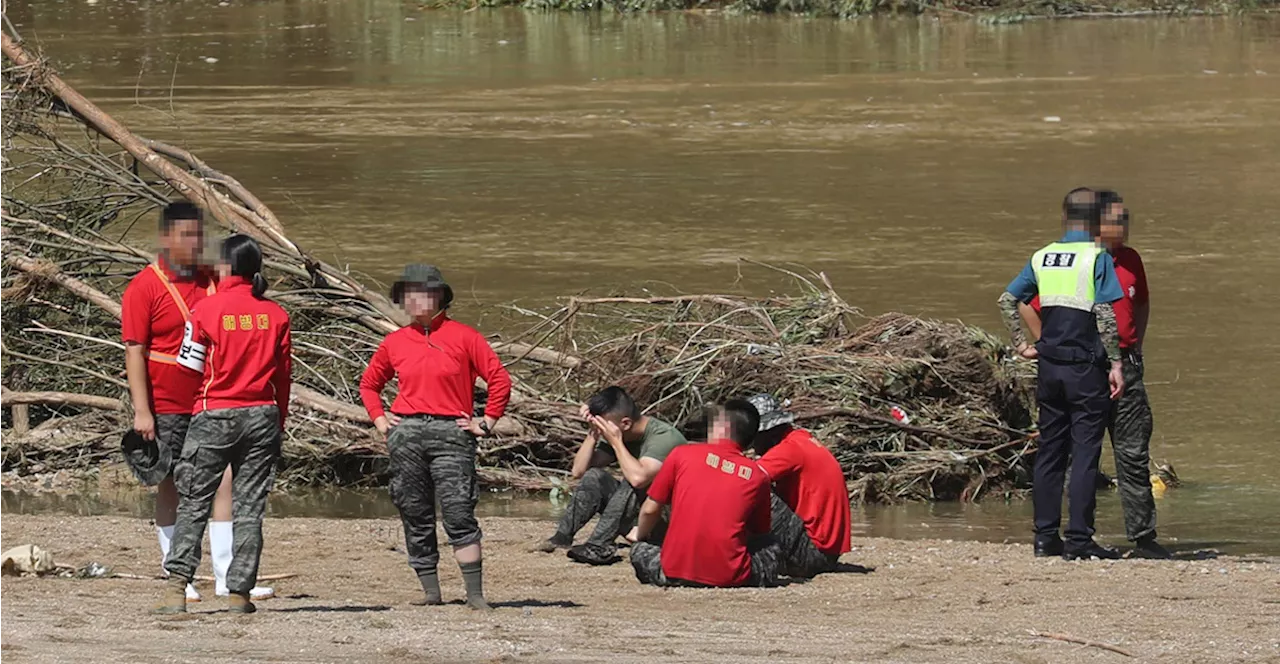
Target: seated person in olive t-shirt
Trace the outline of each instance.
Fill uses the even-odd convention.
[[[534,549],[542,552],[571,547],[576,533],[598,514],[600,518],[592,534],[584,544],[569,549],[569,557],[576,561],[592,564],[608,564],[618,561],[614,540],[632,529],[647,488],[672,450],[686,442],[678,430],[668,423],[642,414],[636,403],[621,387],[611,386],[592,396],[582,408],[582,415],[590,424],[591,429],[575,455],[571,475],[580,480],[553,536]],[[616,461],[623,479],[617,479],[605,469]]]
[[[789,576],[807,578],[835,569],[839,556],[851,550],[851,518],[850,501],[842,467],[832,453],[806,430],[793,427],[794,415],[784,410],[776,398],[767,394],[757,394],[750,399],[760,415],[760,429],[754,440],[754,448],[761,457],[757,462],[770,476],[775,492],[772,498],[772,532],[782,549],[781,572]]]
[[[641,509],[636,542],[629,555],[638,580],[645,584],[714,587],[777,586],[779,547],[770,533],[770,479],[756,462],[743,455],[743,448],[750,445],[758,429],[758,415],[750,402],[733,399],[715,412],[709,442],[704,445],[685,445],[673,451],[650,486],[648,497]],[[671,507],[670,523],[661,542],[656,542],[655,529],[664,505]]]

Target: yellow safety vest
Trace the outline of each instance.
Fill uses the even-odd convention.
[[[1036,278],[1041,307],[1062,307],[1091,312],[1095,302],[1095,266],[1098,257],[1104,249],[1092,241],[1086,242],[1061,242],[1050,244],[1034,254],[1031,262]]]

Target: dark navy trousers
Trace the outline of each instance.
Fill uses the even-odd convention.
[[[1096,476],[1098,472],[1103,438],[1111,409],[1107,371],[1102,365],[1090,363],[1061,363],[1042,358],[1038,362],[1039,372],[1037,389],[1040,439],[1035,461],[1033,483],[1034,523],[1037,542],[1058,538],[1061,522],[1062,494],[1066,470],[1070,465],[1071,475],[1068,489],[1069,519],[1065,534],[1068,548],[1089,545],[1093,538],[1096,503]]]

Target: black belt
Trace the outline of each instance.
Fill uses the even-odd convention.
[[[403,420],[408,420],[413,419],[427,421],[447,421],[454,422],[462,416],[448,416],[425,414],[416,414],[402,415],[396,414]]]
[[[1105,364],[1106,356],[1087,351],[1083,349],[1074,347],[1053,347],[1041,344],[1036,344],[1041,358],[1060,364]]]

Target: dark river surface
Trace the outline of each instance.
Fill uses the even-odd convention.
[[[426,11],[394,0],[130,1],[10,1],[7,10],[25,38],[42,46],[72,84],[141,134],[182,144],[245,184],[277,211],[294,240],[320,255],[387,281],[410,260],[439,263],[459,293],[458,316],[482,326],[495,305],[515,301],[537,307],[574,292],[674,284],[683,291],[764,291],[786,285],[747,271],[739,281],[738,257],[824,270],[846,298],[871,314],[893,310],[999,328],[994,300],[1033,250],[1055,238],[1062,193],[1079,184],[1117,188],[1134,214],[1133,242],[1145,255],[1154,302],[1146,371],[1157,422],[1152,456],[1172,462],[1187,485],[1160,498],[1160,533],[1177,547],[1280,553],[1277,411],[1280,361],[1280,17],[1038,22],[1006,26],[926,19],[849,21],[685,13],[646,15]],[[1028,540],[1029,503],[914,506],[858,510],[859,534]],[[272,514],[389,517],[394,513],[383,493],[319,492],[273,498]],[[146,498],[52,498],[9,494],[3,510],[149,514]],[[548,500],[496,496],[485,502],[491,513],[551,516]],[[1099,535],[1113,543],[1124,539],[1118,500],[1109,494],[1099,503]]]

